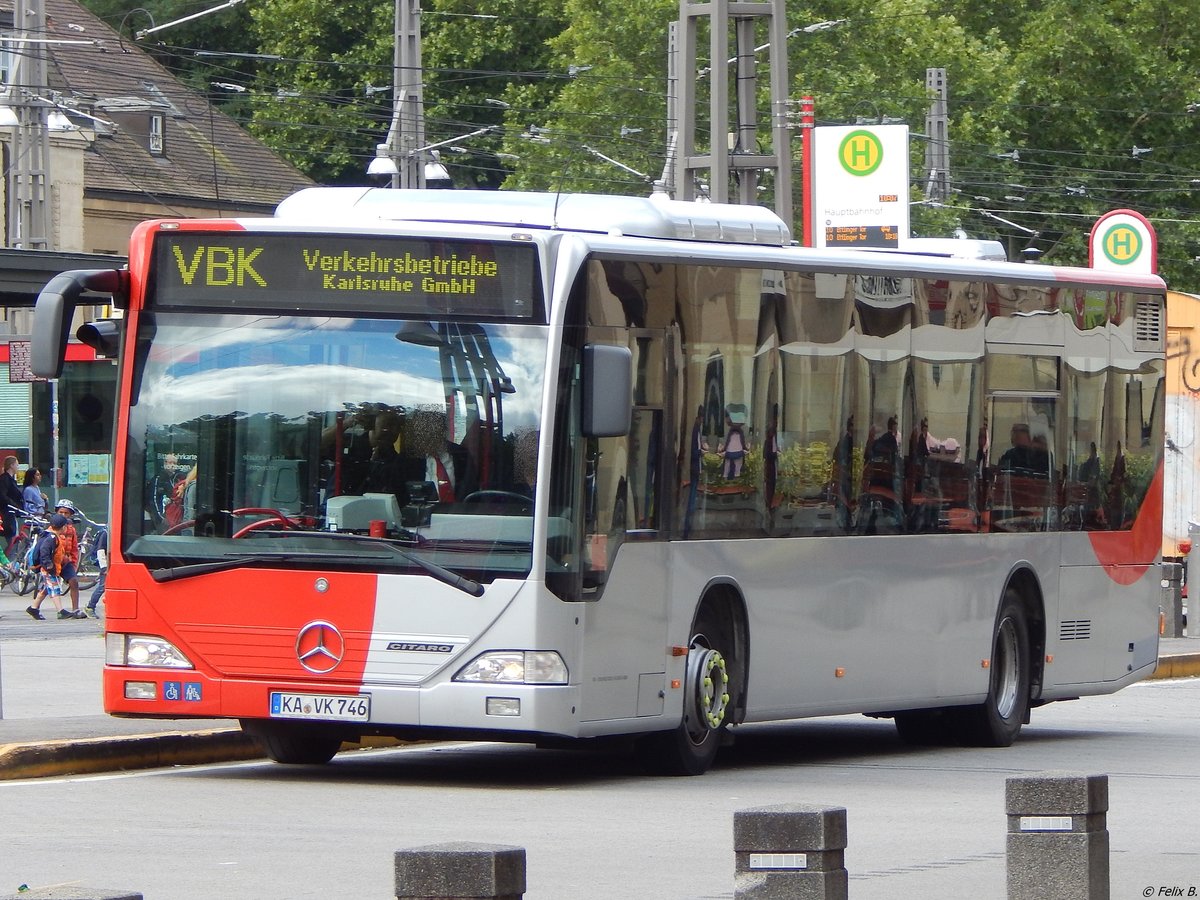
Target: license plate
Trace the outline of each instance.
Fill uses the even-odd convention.
[[[288,718],[363,721],[370,721],[370,695],[324,695],[272,692],[270,696],[270,716],[277,718]]]

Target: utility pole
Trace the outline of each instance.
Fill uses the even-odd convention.
[[[42,39],[46,33],[45,16],[42,0],[15,3],[14,26],[17,36],[7,93],[17,118],[13,136],[11,175],[9,181],[8,244],[17,249],[53,250],[49,232],[48,198],[50,154],[48,117],[48,104],[41,99],[47,92],[46,46]]]
[[[376,157],[367,171],[372,175],[390,175],[391,188],[422,188],[426,187],[423,155],[425,140],[420,15],[420,0],[395,0],[394,23],[393,88],[392,118],[385,142],[377,146]]]
[[[931,103],[926,118],[926,131],[927,137],[925,165],[927,175],[926,190],[926,200],[944,203],[949,197],[950,190],[949,171],[948,122],[948,84],[945,68],[926,68],[926,89]]]
[[[667,66],[668,64],[666,101],[667,119],[667,146],[663,171],[660,178],[654,185],[654,191],[673,198],[676,194],[676,151],[679,135],[679,108],[678,95],[679,73],[679,21],[668,22]]]
[[[398,161],[400,188],[425,188],[424,162],[417,150],[425,145],[425,129],[423,95],[423,72],[420,19],[420,0],[397,0],[396,45],[395,49],[396,87],[394,98],[399,119],[399,148],[403,156]]]
[[[699,181],[706,176],[710,201],[756,204],[759,171],[774,171],[775,212],[791,227],[792,223],[792,174],[789,125],[787,115],[787,39],[784,1],[713,0],[704,4],[681,0],[678,51],[678,104],[679,138],[676,144],[676,197],[692,201],[700,195]],[[697,39],[700,19],[708,19],[710,40],[708,77],[710,85],[708,152],[697,149],[697,96],[698,92]],[[772,145],[770,154],[757,153],[757,51],[769,48]],[[730,92],[728,64],[731,16],[734,23],[736,82],[733,97],[736,113],[736,125],[730,146]],[[755,26],[758,19],[767,19],[769,43],[754,48]],[[731,197],[730,182],[736,184],[735,199]]]

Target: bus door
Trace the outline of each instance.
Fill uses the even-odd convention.
[[[633,381],[631,427],[628,435],[585,440],[587,500],[585,518],[585,595],[599,602],[587,609],[589,652],[582,681],[583,705],[593,720],[661,714],[664,702],[669,574],[666,539],[672,504],[664,500],[672,480],[678,478],[665,430],[669,415],[671,339],[664,329],[593,329],[596,343],[623,343],[632,351]]]

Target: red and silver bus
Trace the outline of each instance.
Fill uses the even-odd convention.
[[[554,743],[626,737],[652,769],[694,775],[708,769],[726,732],[760,721],[851,713],[893,718],[904,740],[1007,746],[1036,706],[1115,691],[1152,673],[1158,656],[1166,289],[1158,277],[954,257],[796,248],[784,223],[764,209],[632,197],[313,188],[283,201],[273,218],[150,221],[133,233],[128,270],[63,273],[39,297],[34,367],[54,376],[74,307],[91,292],[111,293],[122,318],[83,325],[79,337],[120,362],[104,680],[105,709],[116,716],[235,718],[281,763],[326,763],[345,741],[371,735]]]

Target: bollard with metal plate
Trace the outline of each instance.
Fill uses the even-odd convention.
[[[1034,776],[1011,777],[1006,780],[1005,802],[1008,824],[1006,864],[1008,900],[1109,900],[1110,893],[1109,842],[1106,818],[1108,803],[1108,776],[1050,772]]]
[[[734,811],[735,900],[775,900],[783,897],[804,900],[845,900],[848,893],[848,876],[844,864],[844,853],[847,843],[846,810],[841,807],[826,807],[803,804],[786,804]]]

